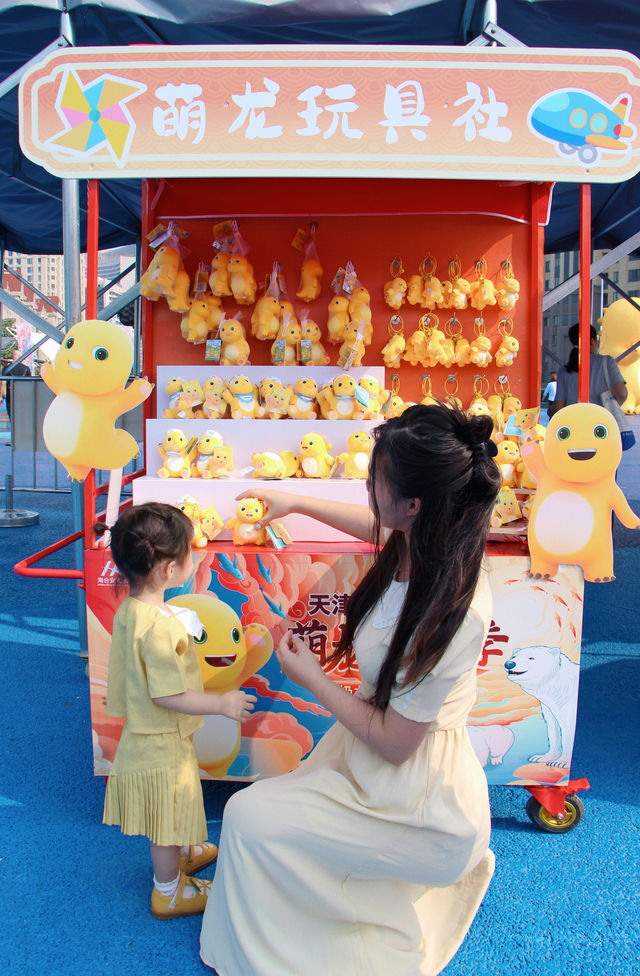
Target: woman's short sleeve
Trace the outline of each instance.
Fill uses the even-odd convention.
[[[148,692],[152,699],[182,693],[188,689],[187,679],[183,656],[188,646],[188,637],[183,625],[173,617],[155,621],[153,626],[141,637],[141,656],[146,672]]]
[[[435,720],[460,677],[475,668],[484,643],[484,627],[480,618],[474,611],[470,610],[441,659],[433,669],[413,687],[402,688],[391,696],[390,705],[399,715],[416,722],[427,723]],[[398,672],[399,684],[402,679],[402,673]]]

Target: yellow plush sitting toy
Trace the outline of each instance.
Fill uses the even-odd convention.
[[[374,377],[366,375],[361,377],[358,382],[361,388],[365,390],[369,397],[369,401],[368,406],[364,408],[364,420],[379,420],[383,419],[382,410],[382,406],[388,401],[390,394],[389,390],[383,388],[380,382]]]
[[[318,387],[315,381],[309,377],[302,377],[297,380],[294,385],[290,404],[288,410],[289,417],[296,419],[315,419],[317,416],[316,405],[316,400],[318,393]]]
[[[348,323],[350,318],[348,309],[349,303],[348,299],[343,296],[336,295],[329,303],[328,309],[327,332],[328,341],[333,344],[341,342],[344,329]]]
[[[491,527],[496,528],[517,520],[523,516],[516,496],[512,489],[508,487],[502,487],[498,494],[490,522]]]
[[[244,328],[240,322],[235,319],[223,320],[220,326],[219,335],[222,342],[220,364],[225,365],[249,365],[250,348],[246,338]]]
[[[162,464],[157,473],[159,478],[190,478],[192,466],[197,452],[197,437],[193,436],[188,438],[181,429],[171,429],[165,434],[162,443],[157,446],[161,457]]]
[[[324,402],[321,406],[324,418],[334,420],[341,419],[358,420],[363,419],[364,412],[356,399],[356,380],[348,374],[340,374],[331,381],[324,394]]]
[[[237,419],[264,417],[265,409],[259,404],[258,390],[247,376],[241,375],[232,378],[223,394],[224,399],[229,403],[232,418]]]
[[[365,350],[365,343],[361,326],[357,325],[353,322],[349,322],[345,327],[343,334],[343,342],[339,351],[338,364],[341,368],[354,367],[359,367],[362,363]]]
[[[169,399],[169,406],[163,410],[162,418],[169,419],[177,419],[180,415],[180,409],[178,405],[178,399],[185,381],[180,377],[171,377],[165,385],[165,392]]]
[[[183,266],[178,250],[165,242],[157,249],[149,266],[140,279],[140,293],[144,297],[156,302],[162,296],[166,297],[170,308],[175,311],[187,311],[189,307],[188,303],[189,287],[189,277]]]
[[[228,520],[225,527],[233,531],[233,541],[235,545],[264,545],[267,540],[266,528],[262,521],[265,514],[265,508],[262,502],[257,498],[245,497],[237,503],[235,516]]]
[[[495,362],[498,367],[512,366],[519,350],[519,342],[513,335],[504,335],[502,339],[501,344],[496,353]]]
[[[255,452],[251,457],[251,463],[254,468],[254,478],[268,479],[280,479],[294,476],[298,470],[299,460],[298,456],[289,451],[284,451],[278,454],[271,452]]]
[[[298,350],[301,337],[301,328],[296,319],[288,322],[286,326],[281,331],[279,337],[271,346],[271,358],[272,364],[294,365],[298,365]],[[281,347],[277,346],[279,342],[284,342],[284,359],[280,358]]]
[[[225,253],[217,253],[212,260],[211,267],[211,272],[209,278],[209,284],[211,291],[214,296],[225,297],[230,297],[232,293],[229,282],[229,275],[228,268],[230,255]]]
[[[332,445],[322,434],[314,432],[303,435],[300,444],[299,467],[296,473],[296,477],[318,478],[325,479],[331,476],[335,462],[333,457],[329,453]]]
[[[301,273],[300,289],[295,295],[300,299],[306,302],[313,302],[319,297],[321,290],[321,283],[323,272],[320,262],[317,259],[311,258],[302,262]]]
[[[501,440],[497,447],[497,454],[495,461],[500,471],[503,487],[515,487],[518,481],[516,467],[520,459],[520,452],[517,444],[510,440]]]
[[[253,269],[245,255],[236,254],[230,256],[228,264],[229,283],[235,301],[240,305],[252,305],[255,301],[257,286],[253,273]]]
[[[204,394],[200,384],[196,379],[183,381],[182,388],[177,398],[178,416],[191,419],[202,417],[203,413],[201,409],[204,399]]]
[[[202,387],[204,398],[202,409],[203,415],[208,419],[221,419],[228,413],[229,405],[224,398],[224,392],[227,387],[226,382],[221,378],[216,375],[207,379]]]
[[[117,417],[143,402],[152,392],[153,386],[145,379],[136,378],[125,388],[133,363],[133,347],[129,336],[113,323],[97,320],[76,323],[69,331],[60,346],[53,364],[46,364],[41,371],[42,379],[56,396],[46,411],[43,426],[43,436],[48,451],[61,462],[73,480],[83,481],[93,467],[108,470],[122,467],[139,454],[137,441],[128,432],[114,427]]]
[[[308,365],[319,366],[329,365],[331,359],[321,341],[321,331],[319,325],[309,318],[302,326],[302,340],[307,340],[311,342],[311,359]]]
[[[224,522],[220,517],[214,505],[210,504],[207,508],[201,511],[200,525],[202,530],[208,541],[213,541],[220,533],[224,527]]]
[[[199,439],[197,445],[197,456],[191,470],[191,477],[200,477],[204,479],[211,479],[217,476],[216,470],[218,466],[214,455],[217,449],[223,447],[223,438],[219,432],[212,430],[208,430]]]
[[[269,377],[262,380],[259,386],[259,396],[261,404],[264,406],[266,416],[270,419],[280,419],[288,415],[288,411],[291,400],[292,389],[289,385],[285,387],[279,378]]]
[[[374,441],[371,432],[359,430],[349,436],[347,444],[347,451],[338,455],[336,459],[336,465],[342,464],[344,468],[344,476],[349,479],[366,479],[368,475],[369,463]]]
[[[280,327],[280,301],[274,296],[265,294],[257,301],[251,317],[251,328],[252,334],[258,339],[262,341],[275,339],[278,335]]]
[[[196,548],[201,548],[207,546],[207,538],[202,530],[201,521],[202,512],[198,502],[192,495],[185,495],[177,501],[176,506],[188,517],[192,524],[194,529],[193,544]]]

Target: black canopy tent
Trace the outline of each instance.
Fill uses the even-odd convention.
[[[103,0],[99,4],[77,0],[43,0],[35,5],[0,1],[0,249],[28,253],[63,253],[62,182],[25,158],[18,143],[17,83],[21,68],[51,45],[69,43],[79,46],[113,46],[139,44],[311,44],[320,46],[328,43],[465,45],[481,37],[488,21],[497,22],[500,30],[486,36],[533,47],[557,47],[626,49],[640,58],[640,23],[637,0],[610,0],[606,5],[592,0],[503,0],[498,4],[475,0],[275,0],[263,4],[254,0],[192,0],[188,5],[172,0]],[[592,235],[594,248],[612,248],[632,237],[640,227],[640,176],[621,184],[592,187]],[[140,184],[136,180],[101,181],[100,248],[107,248],[137,241],[140,233]],[[551,219],[545,238],[545,249],[550,252],[578,246],[578,185],[566,184],[555,187]],[[80,220],[81,248],[85,248],[85,225]],[[86,196],[81,185],[80,204],[82,210]]]

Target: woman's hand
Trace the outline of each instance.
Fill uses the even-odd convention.
[[[296,510],[296,504],[298,497],[294,494],[276,490],[253,490],[249,489],[236,496],[236,501],[248,497],[257,497],[266,507],[265,512],[268,522],[285,516]]]
[[[291,631],[287,631],[276,648],[275,653],[282,669],[286,676],[295,683],[309,690],[320,680],[326,678],[318,659],[313,653],[306,642],[298,637],[294,637]]]

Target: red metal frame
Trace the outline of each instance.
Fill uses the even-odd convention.
[[[84,569],[35,569],[29,568],[52,553],[62,550],[83,537],[83,531],[80,530],[54,543],[42,550],[18,562],[14,567],[16,574],[27,577],[82,579],[80,586],[84,587],[85,574]]]
[[[592,251],[591,228],[591,184],[581,183],[580,188],[580,230],[579,263],[580,284],[579,295],[579,315],[580,329],[578,395],[579,402],[589,402],[590,331],[591,321],[591,261]]]

